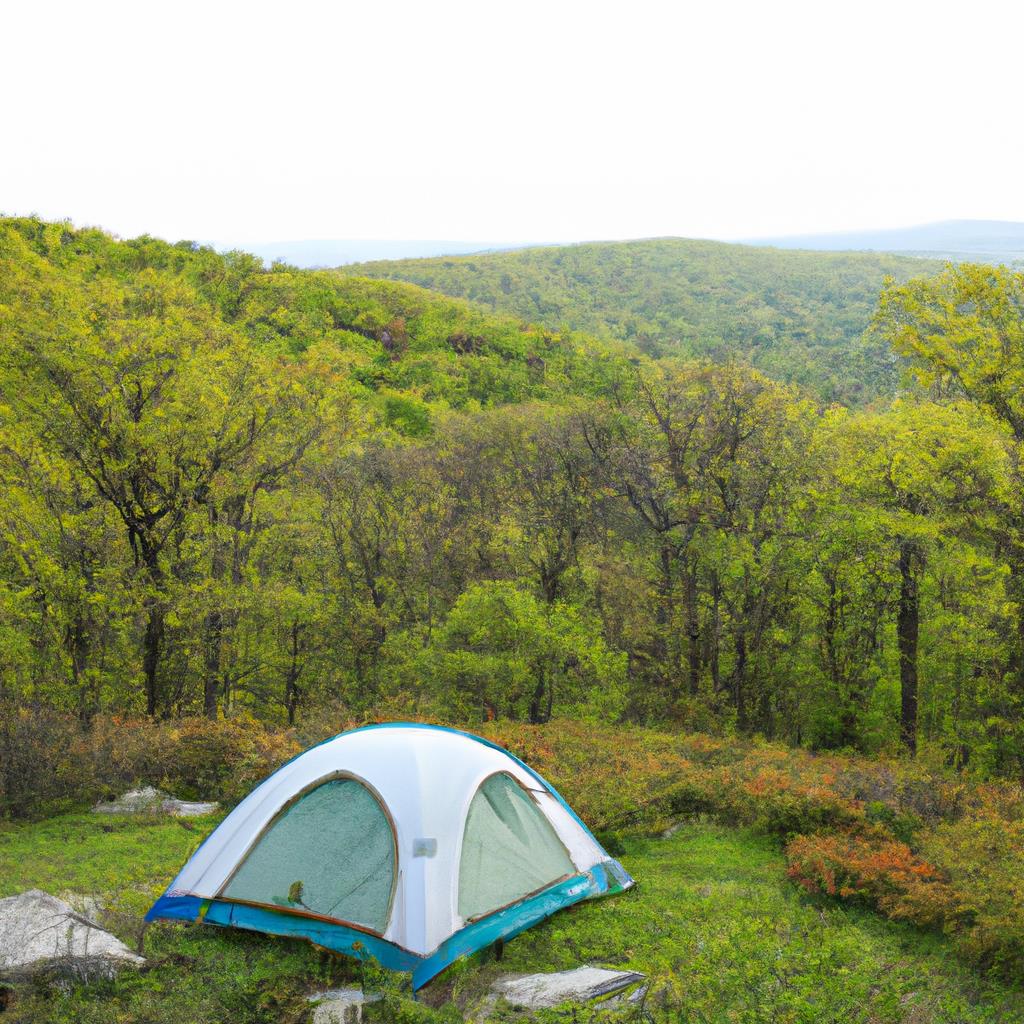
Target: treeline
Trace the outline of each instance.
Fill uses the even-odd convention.
[[[1021,517],[1020,444],[1024,438],[1022,277],[971,266],[886,291],[874,332],[921,368],[920,389],[880,412],[828,408],[742,365],[647,358],[578,337],[528,328],[409,287],[278,268],[265,272],[250,258],[143,239],[127,242],[34,221],[6,221],[0,237],[0,683],[6,703],[73,709],[86,724],[99,712],[257,716],[287,722],[332,702],[351,708],[544,722],[555,716],[682,722],[694,728],[762,734],[820,748],[922,749],[993,775],[1024,771],[1024,521]]]
[[[557,329],[579,330],[597,337],[629,341],[652,357],[679,357],[722,362],[739,360],[782,382],[796,384],[823,401],[862,407],[880,399],[891,401],[899,388],[901,367],[884,341],[866,332],[877,305],[878,294],[887,275],[902,281],[941,269],[936,262],[886,254],[787,251],[698,240],[667,238],[632,242],[592,243],[450,257],[373,262],[340,268],[340,273],[407,281]]]

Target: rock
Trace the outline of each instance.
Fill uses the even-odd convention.
[[[198,816],[215,812],[219,805],[214,802],[192,802],[180,801],[153,787],[149,786],[129,791],[113,801],[97,803],[93,808],[93,813],[110,814],[165,814],[182,817]]]
[[[568,971],[508,977],[498,980],[491,990],[493,995],[504,999],[513,1006],[533,1010],[553,1007],[565,1002],[583,1002],[612,995],[644,980],[644,975],[635,972],[615,971],[585,966]]]
[[[110,802],[99,802],[93,808],[93,813],[121,814],[161,813],[164,801],[169,799],[168,795],[157,789],[148,786],[134,790],[130,790],[117,799]]]
[[[16,896],[0,899],[0,976],[14,980],[47,971],[81,980],[111,977],[122,967],[142,965],[145,961],[117,939],[74,910],[68,903],[40,890],[30,890]]]
[[[312,1017],[312,1024],[358,1024],[362,1019],[362,1008],[364,1004],[378,1001],[383,997],[378,993],[365,993],[361,990],[352,988],[329,990],[311,995],[307,999],[313,1003],[317,1004]]]
[[[98,898],[92,895],[76,893],[66,889],[60,893],[58,898],[68,903],[77,914],[89,920],[92,924],[99,924],[105,908]]]
[[[164,812],[177,817],[188,817],[205,815],[215,813],[220,805],[216,802],[191,802],[168,799],[163,804]]]

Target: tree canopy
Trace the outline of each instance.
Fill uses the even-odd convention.
[[[552,328],[582,331],[597,337],[628,341],[653,357],[667,356],[747,363],[781,382],[798,384],[821,400],[859,406],[894,397],[899,385],[899,366],[885,342],[866,333],[886,276],[902,280],[939,270],[938,263],[888,254],[801,252],[674,238],[630,242],[591,243],[447,257],[362,263],[340,268],[339,273],[408,281]]]
[[[120,242],[100,232],[28,219],[0,220],[0,704],[74,711],[86,726],[98,713],[239,716],[289,723],[329,708],[480,720],[496,717],[541,722],[554,715],[654,722],[770,736],[813,747],[916,752],[995,775],[1024,771],[1024,544],[1021,475],[1022,277],[999,269],[963,267],[925,278],[888,283],[861,351],[881,353],[889,345],[916,370],[900,397],[862,410],[823,405],[820,391],[713,354],[714,328],[695,325],[691,350],[590,336],[579,329],[609,297],[569,309],[564,327],[540,327],[405,283],[263,265],[248,256],[144,238]],[[770,344],[795,365],[816,345],[848,361],[852,310],[868,303],[861,271],[847,293],[840,274],[812,317],[788,321]],[[717,297],[708,304],[744,345],[756,346],[730,263],[697,246],[687,257]],[[528,286],[509,275],[509,297]],[[489,288],[489,256],[477,279]]]

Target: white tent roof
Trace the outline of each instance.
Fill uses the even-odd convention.
[[[382,938],[418,956],[427,956],[467,924],[458,911],[460,853],[468,809],[482,782],[497,773],[505,773],[521,785],[543,812],[579,873],[610,861],[607,854],[578,819],[542,779],[504,751],[468,735],[449,730],[409,724],[367,728],[340,735],[296,757],[259,786],[235,808],[194,855],[168,889],[168,897],[187,895],[211,900],[220,897],[232,874],[283,808],[298,795],[330,777],[349,776],[365,784],[379,798],[394,828],[397,858],[393,903]]]

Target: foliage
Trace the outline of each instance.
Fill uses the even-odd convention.
[[[300,749],[290,731],[269,730],[249,718],[214,721],[195,717],[168,722],[96,717],[84,731],[73,716],[45,710],[34,712],[7,704],[0,709],[0,809],[4,817],[35,817],[114,796],[138,785],[153,785],[180,798],[236,801]]]
[[[600,337],[626,340],[652,355],[746,362],[775,379],[801,385],[824,400],[860,405],[895,394],[899,373],[887,356],[885,342],[865,336],[885,276],[906,279],[938,268],[923,260],[881,254],[783,251],[704,241],[666,238],[624,243],[594,243],[481,254],[358,264],[340,268],[339,273],[407,281],[557,329],[569,328]]]
[[[85,727],[98,716],[245,718],[293,726],[339,704],[357,716],[385,703],[403,716],[543,720],[552,715],[626,720],[785,740],[817,749],[918,750],[992,777],[1022,770],[1024,574],[1018,444],[976,357],[985,330],[1012,332],[1014,279],[959,269],[955,309],[977,292],[976,310],[937,323],[964,352],[959,391],[948,380],[867,413],[821,408],[803,392],[736,363],[644,357],[635,347],[534,327],[403,283],[261,265],[250,257],[143,238],[120,243],[101,232],[9,218],[0,224],[0,694],[13,705],[76,715]],[[624,288],[684,253],[689,275],[721,283],[721,308],[736,311],[740,277],[773,300],[760,263],[783,255],[668,242],[563,252],[589,288],[588,260],[624,270]],[[952,285],[946,276],[887,292],[871,345],[892,341],[920,362],[910,335],[935,339],[938,326],[909,316]],[[831,308],[861,294],[858,273],[828,284],[808,254],[784,254],[796,278]],[[1011,343],[1000,375],[1014,380]]]
[[[955,895],[934,866],[914,855],[906,844],[883,836],[829,834],[799,837],[791,841],[786,850],[790,876],[810,891],[871,903],[895,918],[908,919],[925,926],[942,926],[953,921],[960,912]]]
[[[591,708],[606,719],[614,719],[621,711],[626,666],[623,654],[607,650],[597,624],[582,620],[578,609],[561,602],[546,606],[529,593],[503,581],[473,585],[458,598],[438,635],[432,652],[424,667],[437,691],[457,717],[470,717],[482,707],[484,718],[523,719],[537,724],[558,715]]]

